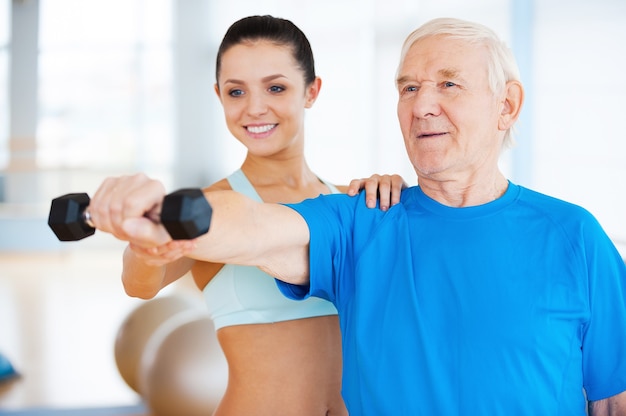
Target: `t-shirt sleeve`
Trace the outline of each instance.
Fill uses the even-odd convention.
[[[582,347],[583,361],[584,386],[589,400],[593,401],[607,398],[626,390],[626,266],[618,251],[598,224],[593,220],[583,230],[589,286],[590,321],[584,330]]]
[[[277,280],[277,284],[281,292],[289,298],[299,300],[312,296],[320,297],[335,303],[339,283],[338,276],[343,275],[342,279],[349,279],[351,259],[351,242],[350,238],[354,215],[354,205],[361,203],[365,207],[364,195],[353,197],[341,194],[332,194],[309,199],[297,204],[285,204],[297,211],[305,220],[309,228],[310,236],[309,246],[310,264],[310,280],[309,285],[294,285]]]

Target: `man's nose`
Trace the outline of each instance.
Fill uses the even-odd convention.
[[[436,87],[432,86],[421,86],[414,96],[413,103],[413,113],[416,118],[425,118],[439,115],[440,111],[439,99]]]

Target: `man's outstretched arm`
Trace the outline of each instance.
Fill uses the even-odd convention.
[[[238,193],[230,191],[207,192],[206,196],[213,209],[213,214],[209,232],[196,240],[196,248],[186,256],[200,260],[215,262],[258,266],[264,271],[277,278],[293,284],[307,284],[309,277],[309,231],[306,222],[295,210],[279,204],[259,203]]]
[[[307,284],[309,275],[308,249],[309,231],[306,222],[297,212],[283,205],[257,202],[239,193],[232,191],[214,191],[204,193],[213,210],[209,232],[191,241],[172,239],[162,225],[156,224],[140,214],[150,206],[150,201],[159,201],[159,195],[146,196],[144,200],[136,195],[144,193],[143,189],[151,189],[147,186],[139,190],[135,188],[132,199],[141,200],[145,207],[128,211],[130,215],[103,215],[102,210],[99,217],[116,217],[121,225],[114,227],[118,238],[129,241],[134,253],[145,253],[146,263],[156,265],[166,264],[184,256],[194,259],[217,263],[257,266],[271,275],[289,283]],[[105,231],[112,232],[106,228],[101,228]]]

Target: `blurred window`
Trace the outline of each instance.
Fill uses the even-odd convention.
[[[171,5],[169,0],[111,0],[104,2],[77,0],[40,0],[39,120],[37,131],[37,163],[42,168],[67,168],[161,170],[168,170],[173,162],[172,129]]]
[[[8,133],[9,107],[8,102],[9,98],[8,93],[9,89],[8,76],[8,55],[10,32],[10,0],[0,0],[0,169],[5,168],[8,163]]]

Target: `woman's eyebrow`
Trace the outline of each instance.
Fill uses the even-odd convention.
[[[262,79],[263,82],[267,82],[272,81],[279,78],[286,78],[286,76],[282,74],[278,73],[280,74],[275,74],[264,77]]]
[[[261,79],[262,82],[269,82],[279,78],[286,78],[286,76],[282,74],[278,73],[280,74],[274,74],[266,76]],[[224,79],[224,84],[230,83],[231,84],[244,84],[246,83],[242,80],[236,79],[226,79],[225,81]]]

